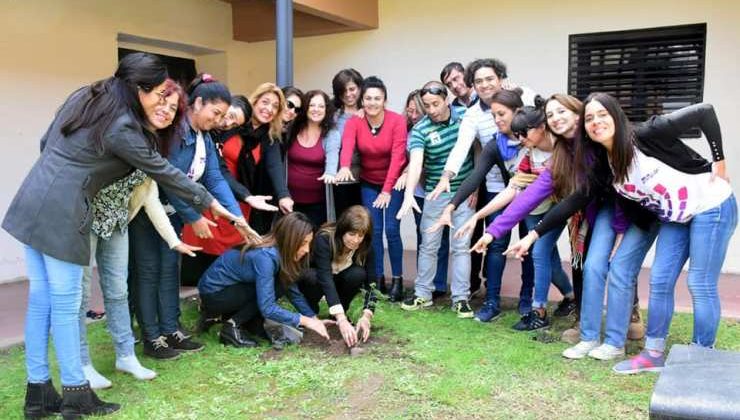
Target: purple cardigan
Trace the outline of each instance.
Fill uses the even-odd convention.
[[[554,193],[554,189],[551,171],[549,167],[540,174],[536,180],[520,193],[515,198],[506,208],[503,213],[496,217],[488,227],[485,232],[491,234],[495,238],[499,238],[505,235],[519,222],[523,219],[540,204]],[[612,227],[614,231],[621,234],[625,232],[629,226],[629,222],[625,215],[619,206],[615,204],[615,215],[612,221]],[[592,226],[597,210],[593,202],[586,207],[586,218]]]

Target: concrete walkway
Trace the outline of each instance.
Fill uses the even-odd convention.
[[[27,298],[27,282],[23,281],[0,285],[0,315],[0,345],[0,349],[19,344],[23,342],[23,337],[25,310]],[[740,319],[740,275],[730,274],[722,274],[719,286],[722,308],[722,317]],[[514,260],[508,260],[502,288],[502,296],[515,297],[519,294],[521,264]],[[686,272],[680,276],[676,289],[675,300],[676,311],[690,312],[692,308],[691,298],[686,283]],[[406,251],[404,258],[404,271],[405,283],[408,288],[413,287],[413,280],[416,274],[415,251]],[[639,278],[639,292],[640,302],[643,309],[647,308],[649,289],[649,269],[642,269]],[[102,299],[98,282],[93,280],[93,286],[91,308],[95,310],[103,310]],[[198,292],[195,288],[181,288],[181,297],[192,296]],[[556,301],[562,298],[553,287],[550,292],[550,300]],[[386,270],[389,270],[389,264],[386,260]],[[570,273],[569,268],[565,265],[566,272]]]

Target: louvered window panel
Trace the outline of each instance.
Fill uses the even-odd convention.
[[[571,95],[584,99],[589,93],[600,91],[616,96],[631,121],[640,123],[653,115],[667,113],[691,104],[702,102],[705,70],[706,23],[635,30],[569,35],[569,63],[568,90]],[[695,130],[686,137],[699,137],[699,131]]]

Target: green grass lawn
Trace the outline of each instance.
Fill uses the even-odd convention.
[[[142,363],[158,372],[159,377],[150,382],[140,382],[114,370],[114,351],[103,322],[90,325],[91,352],[97,369],[115,383],[112,389],[98,392],[102,398],[123,404],[122,410],[111,418],[156,419],[318,418],[460,418],[543,419],[646,418],[655,375],[619,376],[611,372],[612,363],[592,360],[568,361],[559,356],[566,344],[551,339],[568,326],[567,320],[558,321],[546,334],[520,333],[509,329],[519,318],[513,311],[491,324],[482,324],[469,320],[458,320],[448,308],[439,306],[418,313],[407,313],[383,301],[379,306],[374,322],[373,338],[360,356],[350,357],[337,342],[330,344],[307,344],[278,352],[265,345],[256,349],[236,349],[223,347],[217,340],[217,327],[201,338],[208,344],[203,352],[184,355],[177,360],[158,362],[142,357]],[[25,381],[23,348],[15,348],[0,354],[0,419],[21,418]],[[721,323],[718,340],[718,348],[740,350],[740,323],[728,320]],[[671,344],[690,342],[692,319],[689,314],[675,316],[670,336]],[[192,326],[197,316],[194,304],[186,303],[183,310],[185,325]],[[628,352],[637,352],[639,343],[631,343]]]

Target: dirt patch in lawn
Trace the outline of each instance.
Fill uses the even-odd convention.
[[[307,348],[319,350],[331,357],[359,357],[371,353],[381,353],[384,355],[402,357],[401,347],[404,345],[403,340],[395,340],[389,336],[389,332],[379,327],[373,329],[367,342],[359,343],[352,348],[348,348],[345,343],[337,326],[331,325],[327,327],[330,337],[329,341],[310,330],[305,330],[301,346]],[[262,360],[273,360],[281,358],[283,354],[282,350],[270,349],[261,355]]]

